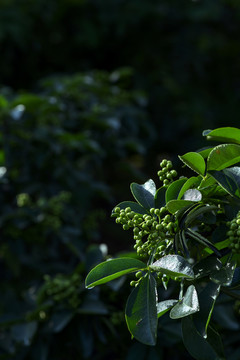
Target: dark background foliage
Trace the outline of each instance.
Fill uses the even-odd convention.
[[[29,359],[122,359],[132,360],[137,352],[142,359],[187,358],[180,341],[180,331],[166,318],[159,328],[162,340],[154,350],[131,341],[124,322],[123,311],[129,287],[128,282],[117,282],[92,292],[84,290],[83,282],[87,271],[106,256],[106,243],[109,254],[115,255],[124,250],[131,251],[131,236],[124,232],[110,219],[111,209],[118,202],[129,198],[129,182],[143,182],[150,177],[155,178],[159,160],[167,156],[178,166],[177,155],[204,146],[201,134],[202,130],[222,126],[238,126],[240,88],[239,47],[240,23],[240,2],[233,0],[186,1],[127,0],[1,0],[0,5],[0,111],[1,131],[0,174],[1,200],[0,223],[1,315],[0,358]],[[236,326],[230,323],[227,330],[236,332]]]

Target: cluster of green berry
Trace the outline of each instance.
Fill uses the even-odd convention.
[[[227,223],[228,228],[229,226],[229,232],[228,230],[227,235],[229,242],[229,246],[232,250],[232,251],[236,253],[240,253],[240,211],[239,211],[236,217]]]
[[[169,160],[163,159],[160,164],[161,170],[158,171],[159,180],[162,181],[164,186],[168,186],[173,180],[177,175],[177,174],[176,170],[173,170],[173,165],[171,161]]]
[[[52,300],[57,303],[64,302],[69,306],[73,308],[77,308],[80,304],[80,300],[79,291],[80,293],[79,284],[81,283],[79,274],[75,273],[70,275],[66,275],[60,274],[52,278],[48,275],[44,276],[45,283],[39,293],[38,300],[42,301],[47,298]]]

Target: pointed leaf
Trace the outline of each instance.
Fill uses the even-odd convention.
[[[232,127],[223,127],[212,130],[206,130],[203,132],[203,136],[206,136],[208,140],[214,140],[224,142],[231,142],[240,144],[240,129]]]
[[[189,189],[195,188],[199,186],[202,180],[202,177],[200,176],[194,177],[196,176],[189,178],[184,184],[181,189],[179,193],[178,198],[179,200],[182,199],[183,196],[185,192]]]
[[[167,275],[175,277],[179,277],[194,278],[194,273],[192,267],[189,263],[189,262],[179,255],[167,255],[158,260],[149,266],[152,270],[159,271]]]
[[[223,189],[227,191],[230,195],[240,197],[240,167],[232,167],[232,168],[221,170],[223,171],[210,171],[209,173],[218,183]]]
[[[168,311],[177,303],[178,303],[178,300],[170,299],[168,300],[166,300],[158,303],[157,306],[157,314],[158,318],[162,316]]]
[[[137,259],[131,258],[118,258],[116,259],[112,259],[99,264],[90,271],[86,278],[85,283],[86,288],[91,288],[97,285],[103,284],[119,277],[126,274],[137,270],[146,268],[146,264]]]
[[[187,180],[187,178],[182,178],[175,181],[168,186],[166,193],[166,202],[167,204],[170,200],[174,200],[178,199],[179,192],[180,192],[182,187]]]
[[[140,214],[146,214],[146,209],[139,204],[135,202],[131,201],[124,201],[115,206],[112,213],[114,213],[114,209],[117,207],[119,207],[121,209],[125,209],[129,207],[130,207],[133,212]]]
[[[199,295],[200,310],[201,311],[196,314],[193,317],[194,322],[196,327],[200,334],[202,336],[206,338],[207,336],[207,331],[210,320],[215,303],[220,291],[221,286],[218,284],[211,282],[209,282]]]
[[[232,144],[223,144],[215,147],[210,153],[207,160],[207,172],[215,170],[219,171],[221,170],[237,163],[240,161],[240,145]]]
[[[183,298],[174,306],[170,312],[170,318],[173,319],[177,319],[185,317],[195,313],[199,311],[199,304],[197,292],[194,286],[195,285],[190,285],[187,290]]]
[[[219,357],[218,353],[208,341],[201,336],[194,325],[193,320],[189,317],[184,317],[182,320],[182,327],[183,341],[186,348],[193,358],[197,360],[225,360],[225,358],[223,357]]]
[[[153,208],[155,204],[154,203],[154,197],[156,193],[156,186],[153,180],[151,179],[150,179],[142,185],[136,183],[132,183],[130,186],[131,190],[132,193],[137,202],[145,208],[148,209]]]
[[[157,314],[157,301],[156,282],[153,276],[150,273],[148,276],[142,279],[140,283],[132,292],[129,297],[127,302],[125,315],[128,328],[133,337],[134,337],[139,341],[145,344],[150,345],[156,345],[157,321],[158,321]]]
[[[213,271],[210,275],[210,279],[217,284],[219,284],[223,286],[227,286],[231,285],[231,284],[236,266],[236,263],[227,263],[226,265],[219,270],[217,270]]]
[[[206,166],[205,163],[204,159],[199,153],[193,152],[189,152],[180,157],[179,155],[180,160],[194,171],[203,176],[205,175]]]

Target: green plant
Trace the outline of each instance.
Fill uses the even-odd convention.
[[[203,135],[208,139],[220,142],[218,146],[210,146],[195,152],[189,152],[179,157],[183,164],[195,172],[196,176],[182,176],[174,180],[177,175],[170,161],[163,159],[158,175],[163,184],[159,189],[151,179],[141,185],[132,182],[130,189],[136,201],[123,201],[113,209],[112,216],[116,218],[116,222],[122,224],[124,230],[132,229],[135,242],[136,257],[118,257],[99,264],[89,272],[85,282],[86,288],[91,288],[130,273],[135,273],[135,280],[131,280],[130,285],[134,287],[127,301],[125,312],[126,323],[132,336],[144,344],[155,345],[157,341],[158,323],[161,317],[168,312],[172,320],[181,321],[183,343],[193,358],[200,360],[225,359],[224,346],[218,331],[226,326],[216,310],[219,304],[225,304],[227,310],[230,300],[240,299],[239,287],[240,282],[240,129],[228,127],[204,131]],[[162,285],[165,289],[165,296],[161,289]]]

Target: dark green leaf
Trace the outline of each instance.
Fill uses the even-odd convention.
[[[205,175],[205,171],[206,167],[204,159],[199,153],[193,152],[189,152],[180,157],[179,155],[180,160],[194,171],[203,176]]]
[[[133,290],[128,299],[126,307],[126,320],[128,328],[133,337],[135,337],[139,341],[145,344],[150,345],[156,345],[157,321],[157,303],[156,282],[153,276],[150,273],[148,276],[143,278],[138,286]]]
[[[194,265],[193,269],[196,277],[203,277],[209,275],[212,271],[217,270],[219,270],[222,266],[222,262],[215,256],[209,256],[205,258],[204,258]]]
[[[165,186],[160,188],[159,188],[156,193],[155,196],[155,208],[160,208],[165,206],[166,202],[165,197],[166,192],[166,188]]]
[[[170,312],[170,318],[173,319],[177,319],[185,317],[195,313],[199,311],[199,304],[197,292],[194,286],[195,285],[190,285],[187,289],[186,293],[185,294],[182,299],[180,299],[178,303],[174,306]]]
[[[125,201],[120,203],[114,208],[112,213],[114,213],[114,209],[117,207],[119,207],[121,209],[125,209],[129,207],[132,208],[130,209],[136,213],[141,214],[146,214],[146,209],[139,204],[135,202],[131,201]]]
[[[232,144],[223,144],[215,147],[210,153],[207,160],[207,171],[219,171],[237,163],[240,161],[240,145]]]
[[[145,208],[148,209],[152,208],[155,206],[155,202],[154,198],[156,193],[156,187],[154,181],[150,179],[142,185],[136,184],[138,183],[133,183],[130,185],[131,191],[133,195],[137,202]]]
[[[187,180],[182,187],[179,193],[178,198],[179,200],[182,199],[183,196],[185,192],[189,189],[195,188],[195,187],[199,186],[202,180],[202,177],[200,176],[196,176],[198,177],[192,177]]]
[[[215,351],[213,347],[209,344],[207,340],[202,337],[196,329],[192,320],[190,317],[184,317],[182,320],[182,327],[183,341],[186,348],[193,358],[197,360],[225,360],[225,358],[223,357],[219,357],[218,353]]]
[[[187,181],[187,178],[182,178],[175,181],[168,186],[166,193],[166,203],[167,203],[171,200],[177,200],[178,198],[178,196],[184,183]]]
[[[220,291],[220,285],[212,282],[209,282],[205,287],[199,294],[200,312],[199,312],[193,316],[193,318],[195,325],[201,336],[205,338],[207,337],[207,331],[210,320],[215,303]]]
[[[190,225],[192,221],[196,220],[198,217],[204,213],[208,213],[214,211],[214,210],[218,210],[218,207],[214,206],[205,205],[201,205],[201,206],[196,207],[191,210],[188,214],[185,220],[185,225],[186,227]]]
[[[218,270],[214,270],[210,275],[210,279],[217,284],[219,284],[223,286],[227,286],[231,285],[231,284],[236,266],[236,263],[227,263],[225,266]]]
[[[207,139],[210,140],[214,140],[222,142],[231,142],[235,143],[240,144],[240,129],[232,127],[223,127],[212,130],[207,130],[203,131],[203,136],[207,136]]]
[[[165,300],[161,302],[160,301],[157,305],[157,312],[158,318],[162,316],[168,311],[177,303],[178,303],[178,300],[170,299],[169,300]]]
[[[112,259],[99,264],[94,268],[90,271],[86,278],[85,283],[86,288],[91,288],[97,285],[103,284],[119,277],[126,274],[137,270],[146,268],[146,265],[141,261],[137,259],[129,258],[118,258],[116,259]]]
[[[158,260],[152,264],[151,263],[150,268],[156,271],[159,271],[170,276],[179,277],[194,278],[194,273],[192,267],[189,263],[189,262],[179,255],[167,255]]]
[[[231,284],[228,286],[232,288],[240,286],[240,267],[236,267],[234,272]]]
[[[240,197],[240,167],[232,167],[232,168],[221,170],[223,171],[211,171],[209,172],[211,176],[215,179],[222,188],[227,191],[230,195]]]
[[[193,229],[188,228],[184,233],[193,239],[197,241],[203,245],[208,247],[219,257],[221,257],[221,253],[218,250],[208,239],[204,237],[200,234],[198,232],[191,230]]]

